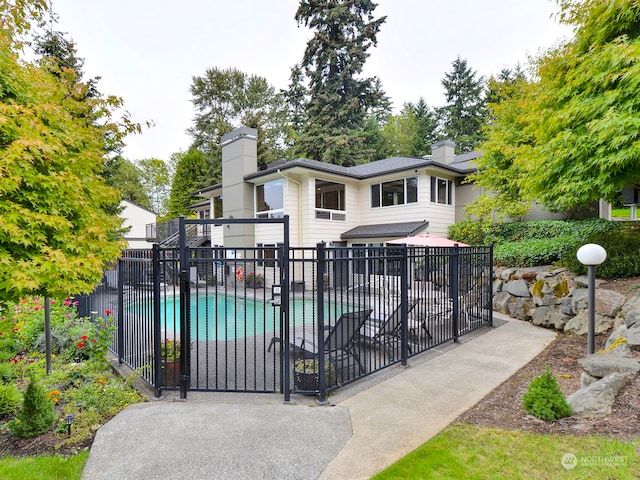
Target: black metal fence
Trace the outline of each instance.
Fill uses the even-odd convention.
[[[120,360],[136,370],[160,395],[163,389],[178,389],[185,398],[188,390],[265,392],[295,392],[319,395],[322,401],[327,392],[418,354],[477,329],[492,324],[492,247],[330,247],[320,244],[314,248],[261,247],[257,248],[159,248],[125,252],[115,268],[106,272],[101,286],[90,296],[91,309],[110,309],[117,320],[117,335],[111,348]]]

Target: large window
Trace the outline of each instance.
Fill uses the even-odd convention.
[[[316,179],[315,182],[315,213],[317,219],[337,220],[346,221],[345,209],[346,211],[345,200],[345,185],[338,183]]]
[[[431,193],[430,198],[433,203],[452,205],[452,196],[453,182],[450,180],[439,178],[440,177],[431,176]]]
[[[416,203],[418,200],[418,177],[409,177],[371,185],[371,205],[373,208],[397,205],[401,205],[407,203]]]
[[[256,204],[256,218],[281,218],[284,214],[284,179],[280,179],[275,181],[269,182],[262,185],[257,185],[255,189],[256,195],[255,194]]]

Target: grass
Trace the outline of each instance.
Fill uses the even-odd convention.
[[[80,480],[83,469],[89,454],[88,452],[83,452],[77,455],[68,457],[56,456],[22,457],[24,458],[8,457],[0,458],[0,477],[4,480]]]
[[[607,437],[591,436],[576,437],[515,431],[506,431],[457,423],[445,429],[440,434],[373,478],[377,480],[394,479],[460,479],[464,478],[501,479],[573,479],[577,478],[630,480],[640,478],[640,458],[637,453],[640,446],[640,440],[633,442],[624,442]],[[574,457],[577,461],[572,468],[564,468],[563,461],[567,467]]]
[[[612,217],[619,218],[630,218],[630,208],[626,207],[628,208],[612,209],[611,213]]]

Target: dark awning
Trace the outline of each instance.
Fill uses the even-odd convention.
[[[368,225],[362,225],[349,230],[341,234],[341,239],[377,238],[378,237],[403,237],[415,235],[428,226],[429,222],[425,221],[419,221],[415,222],[410,222]]]

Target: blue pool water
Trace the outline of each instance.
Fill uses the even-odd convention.
[[[275,307],[269,303],[248,298],[210,295],[191,299],[191,337],[200,340],[223,341],[270,333],[279,330],[280,312],[280,307]],[[290,303],[289,318],[291,326],[311,325],[317,318],[317,308],[312,300],[297,299]],[[166,332],[174,332],[178,334],[180,330],[179,319],[179,297],[165,299],[162,304],[161,321],[162,329]],[[327,307],[328,315],[332,317],[340,315],[340,306],[331,305]]]

